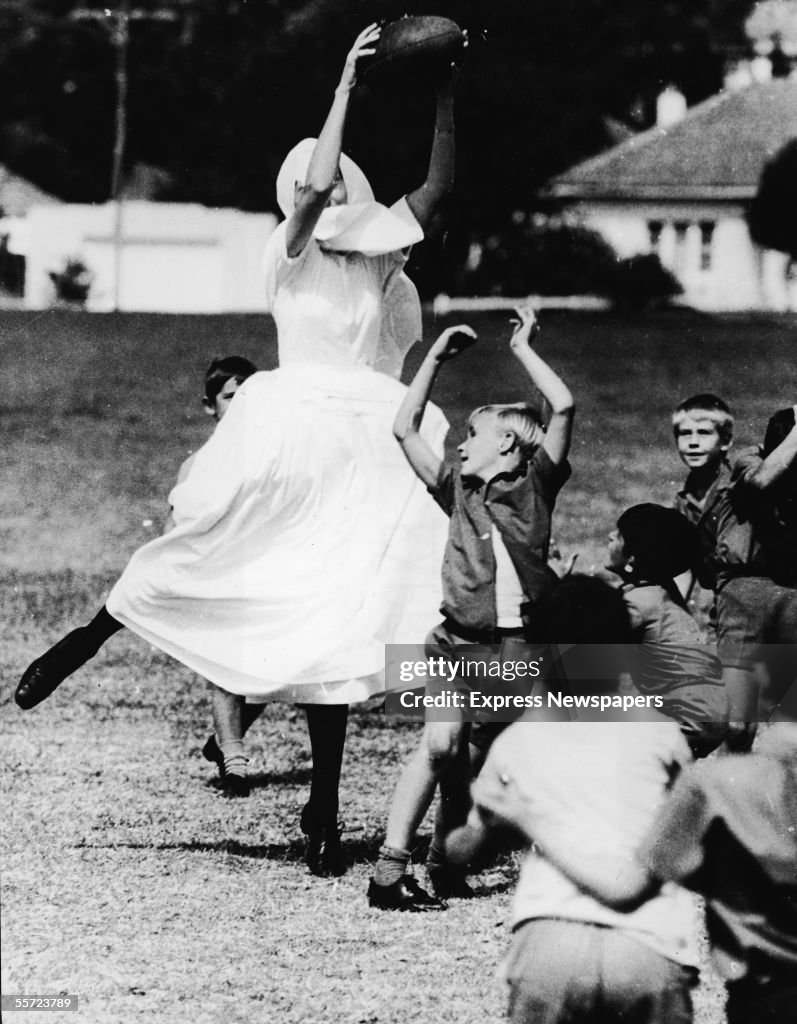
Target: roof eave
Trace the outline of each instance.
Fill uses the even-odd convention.
[[[755,185],[730,186],[714,185],[683,185],[629,184],[615,183],[608,187],[605,183],[569,183],[560,181],[551,184],[540,192],[542,197],[573,201],[594,200],[609,202],[618,201],[637,201],[641,202],[662,201],[703,202],[707,201],[734,202],[749,202],[755,197],[757,189]]]

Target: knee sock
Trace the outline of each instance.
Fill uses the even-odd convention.
[[[248,763],[248,758],[245,756],[243,742],[240,740],[233,740],[219,746],[224,759],[224,771],[225,775],[230,775],[245,776]]]
[[[339,785],[348,717],[348,705],[300,705],[306,714],[312,753],[312,769],[310,795],[303,817],[306,824],[326,826],[337,822],[339,795]]]
[[[384,846],[380,850],[378,859],[374,869],[373,880],[377,885],[383,886],[392,885],[404,876],[407,872],[411,856],[411,851]]]

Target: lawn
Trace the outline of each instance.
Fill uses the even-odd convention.
[[[364,894],[399,765],[419,736],[414,726],[389,723],[372,705],[354,710],[341,789],[352,869],[340,880],[311,880],[302,864],[297,822],[310,774],[304,720],[291,707],[270,706],[249,741],[255,787],[248,801],[226,801],[199,752],[209,730],[209,707],[202,681],[125,632],[39,709],[22,714],[11,698],[18,675],[32,657],[95,609],[131,551],[160,530],[168,491],[181,460],[206,438],[210,425],[198,402],[202,370],[213,354],[246,354],[265,369],[276,364],[273,329],[263,317],[94,316],[56,312],[41,314],[3,313],[0,322],[3,361],[0,607],[5,625],[0,658],[3,673],[2,992],[79,995],[83,1021],[242,1022],[384,1024],[413,1021],[491,1024],[503,1020],[504,994],[495,972],[507,939],[505,924],[517,858],[512,853],[475,879],[480,898],[431,917],[405,917],[368,910]],[[600,562],[605,536],[622,508],[639,500],[669,500],[681,476],[667,421],[674,402],[705,389],[724,396],[738,412],[738,444],[757,441],[770,411],[797,400],[797,322],[793,319],[720,319],[675,312],[631,321],[605,316],[546,315],[540,349],[571,385],[579,406],[572,462],[575,471],[556,508],[555,534],[565,553],[579,551],[582,570]],[[455,442],[470,408],[488,401],[524,397],[523,383],[507,350],[505,316],[470,316],[482,344],[446,369],[437,398],[450,417]],[[722,1024],[719,990],[711,978],[698,993],[698,1024]],[[427,324],[427,337],[455,319]]]

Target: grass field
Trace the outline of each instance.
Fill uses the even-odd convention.
[[[208,733],[209,707],[201,681],[125,632],[41,707],[23,715],[12,702],[13,686],[28,660],[96,608],[132,550],[159,531],[167,494],[181,460],[204,440],[210,426],[198,403],[201,372],[212,355],[237,352],[268,368],[275,364],[273,331],[261,317],[93,316],[63,313],[2,314],[0,348],[3,356],[0,608],[4,624],[0,663],[3,675],[2,992],[79,995],[82,1021],[242,1022],[384,1024],[413,1021],[491,1024],[503,1020],[504,992],[494,973],[507,939],[505,923],[515,868],[514,854],[476,878],[479,898],[427,919],[369,911],[364,894],[399,765],[418,737],[415,727],[388,723],[370,706],[354,710],[342,786],[351,870],[340,880],[311,880],[302,865],[297,820],[310,774],[304,722],[291,707],[269,706],[250,740],[255,789],[248,801],[225,801],[199,751]],[[582,570],[600,561],[605,536],[621,509],[641,499],[668,500],[681,476],[667,420],[676,400],[706,389],[724,395],[737,410],[739,444],[759,439],[769,411],[797,400],[797,320],[719,320],[681,312],[637,321],[549,314],[539,348],[571,385],[579,404],[572,477],[558,504],[554,531],[565,553],[579,550]],[[468,409],[485,401],[523,397],[522,383],[506,350],[504,316],[471,317],[482,344],[446,370],[437,398],[452,420],[452,440],[458,439]],[[721,992],[711,979],[698,993],[698,1024],[722,1024]],[[427,325],[428,338],[452,320]]]

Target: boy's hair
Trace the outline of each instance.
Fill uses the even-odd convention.
[[[620,591],[599,578],[572,573],[557,582],[538,608],[540,636],[547,643],[562,645],[566,649],[560,652],[560,663],[564,676],[582,690],[591,684],[615,685],[621,673],[629,671],[629,652],[634,636],[628,608]]]
[[[206,402],[211,405],[215,402],[216,398],[226,383],[233,378],[240,384],[257,371],[257,367],[249,360],[244,357],[236,356],[228,356],[226,357],[217,357],[212,360],[205,373],[204,393]]]
[[[721,399],[711,393],[702,393],[691,397],[680,403],[674,412],[672,418],[673,430],[676,437],[678,429],[686,418],[699,419],[707,419],[715,425],[720,438],[723,443],[730,444],[733,438],[734,418],[729,406]]]
[[[481,414],[491,414],[495,416],[501,428],[514,434],[522,456],[529,459],[543,442],[545,430],[538,411],[529,403],[512,403],[485,405],[474,410],[470,415],[468,422],[470,425]]]
[[[620,591],[599,578],[573,573],[557,581],[541,603],[538,612],[546,640],[551,642],[579,644],[628,644],[633,642],[633,631],[627,605]]]
[[[627,555],[633,556],[636,575],[649,581],[666,587],[675,578],[695,566],[700,559],[700,547],[698,530],[686,517],[676,510],[652,503],[642,503],[628,509],[618,518],[617,525]]]

